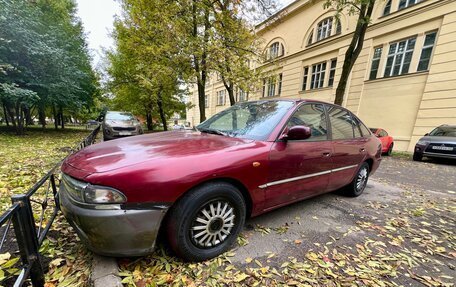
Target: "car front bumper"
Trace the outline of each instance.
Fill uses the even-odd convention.
[[[117,257],[126,256],[140,256],[152,253],[155,247],[155,243],[161,223],[168,208],[167,206],[148,207],[148,209],[120,209],[120,205],[118,209],[107,209],[110,205],[100,205],[84,204],[74,201],[61,184],[59,192],[60,207],[64,215],[68,221],[73,227],[81,240],[89,249],[98,254]]]
[[[430,149],[430,145],[435,144],[433,145],[438,145],[441,143],[434,143],[430,143],[425,145],[421,145],[417,144],[415,146],[414,153],[425,157],[432,158],[456,159],[456,151],[449,152],[435,151],[434,151]]]

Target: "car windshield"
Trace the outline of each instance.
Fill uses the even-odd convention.
[[[294,105],[293,101],[283,101],[263,101],[249,102],[237,104],[213,116],[196,127],[199,131],[204,132],[228,136],[259,140],[265,140],[290,108]]]
[[[134,116],[130,113],[122,112],[108,112],[106,115],[106,119],[109,120],[126,121],[130,121],[135,120]]]
[[[378,129],[379,128],[370,128],[370,130],[372,133],[376,133]]]
[[[456,127],[437,127],[428,135],[432,136],[436,136],[451,137],[456,137]]]

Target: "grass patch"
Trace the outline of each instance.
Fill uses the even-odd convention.
[[[392,157],[400,158],[405,159],[411,159],[413,155],[411,152],[399,151],[393,151],[392,153]]]
[[[54,166],[70,153],[72,149],[88,135],[90,131],[80,127],[69,127],[64,130],[55,130],[51,127],[44,129],[37,127],[29,127],[24,136],[17,136],[13,130],[4,126],[0,126],[0,212],[6,210],[11,204],[10,195],[24,193]],[[90,270],[91,254],[80,242],[73,230],[60,213],[56,219],[47,238],[40,249],[40,253],[45,256],[44,262],[49,264],[49,270],[46,276],[46,286],[87,286]],[[21,266],[14,249],[9,250],[1,250],[0,259],[0,286],[11,284],[16,271]],[[46,184],[33,196],[34,201],[44,198],[44,192]],[[40,212],[39,205],[32,203],[35,220],[37,225]],[[11,262],[15,263],[10,267]]]

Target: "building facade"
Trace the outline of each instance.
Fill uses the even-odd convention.
[[[354,66],[349,79],[343,105],[356,114],[370,127],[381,127],[388,131],[395,139],[395,150],[412,151],[417,140],[435,127],[442,124],[456,124],[456,0],[377,0],[373,13],[372,21],[368,28],[362,50]],[[238,91],[237,100],[253,100],[265,98],[303,98],[333,102],[342,67],[345,52],[351,40],[357,21],[357,16],[342,15],[336,19],[334,10],[323,8],[323,1],[307,0],[299,0],[292,3],[263,23],[258,25],[256,33],[263,38],[268,61],[263,62],[259,67],[271,76],[264,79],[262,88],[248,94]],[[229,107],[229,102],[223,83],[214,76],[206,86],[206,115],[210,116]],[[198,91],[194,91],[189,100],[197,105],[187,111],[187,121],[194,125],[199,123]]]

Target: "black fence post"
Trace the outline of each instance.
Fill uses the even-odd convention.
[[[37,235],[31,206],[29,198],[25,195],[13,195],[12,200],[13,204],[17,202],[20,206],[13,218],[13,224],[17,241],[20,251],[21,259],[23,264],[26,269],[30,269],[30,278],[34,287],[43,287],[45,282],[44,274],[39,254],[39,249]]]

